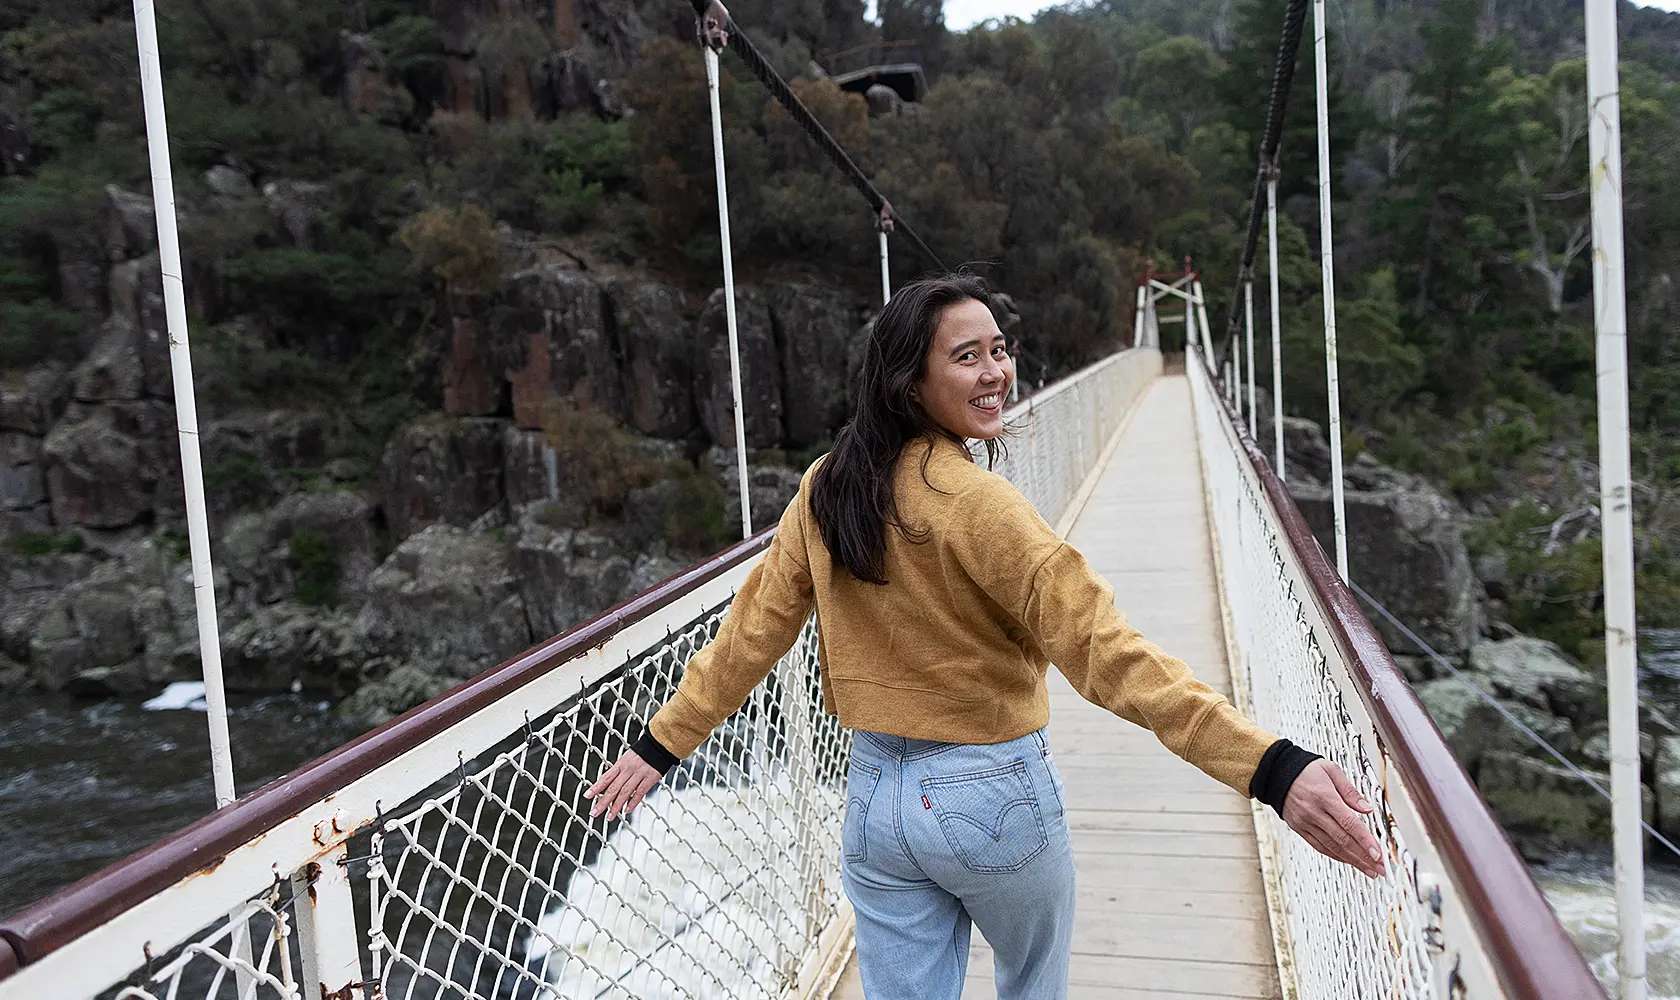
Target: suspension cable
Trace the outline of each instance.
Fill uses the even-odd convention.
[[[878,217],[883,212],[940,271],[948,270],[940,258],[890,204],[846,151],[798,98],[731,17],[727,24],[730,46],[796,122],[817,144],[833,163],[865,198]],[[697,16],[703,16],[707,8],[707,0],[689,0]]]
[[[1274,174],[1294,72],[1308,4],[1307,0],[1290,0],[1278,48],[1264,134],[1262,140],[1243,252],[1228,315],[1226,342],[1237,336],[1240,326],[1243,283],[1252,279],[1253,269],[1267,197],[1267,182]]]

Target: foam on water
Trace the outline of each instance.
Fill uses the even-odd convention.
[[[1618,935],[1613,880],[1605,858],[1568,858],[1532,872],[1560,920],[1612,1000],[1619,998],[1616,960]],[[1648,1000],[1680,1000],[1680,874],[1666,866],[1648,865],[1644,919],[1646,936]]]
[[[150,711],[173,710],[183,710],[206,711],[205,692],[205,684],[201,681],[171,682],[159,695],[144,702],[142,708]]]

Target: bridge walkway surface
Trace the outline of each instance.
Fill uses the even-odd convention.
[[[1053,670],[1051,677],[1051,741],[1066,787],[1077,868],[1078,896],[1070,995],[1075,1000],[1202,1000],[1209,997],[1272,1000],[1280,996],[1270,925],[1249,802],[1171,754],[1151,734],[1086,702]],[[1222,624],[1188,382],[1172,374],[1149,386],[1068,537],[1115,588],[1116,604],[1145,635],[1187,662],[1207,683],[1230,695]],[[963,1000],[994,999],[991,952],[976,932]],[[854,961],[834,994],[835,1000],[864,1000]]]

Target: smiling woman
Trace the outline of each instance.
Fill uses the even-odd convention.
[[[829,453],[807,472],[762,561],[745,579],[713,641],[688,662],[676,692],[652,719],[642,737],[587,793],[610,820],[634,808],[667,771],[698,748],[745,700],[817,613],[824,708],[855,734],[848,768],[841,877],[854,910],[859,973],[870,1000],[956,1000],[964,984],[971,927],[977,923],[994,951],[999,1000],[1055,1000],[1066,997],[1074,906],[1073,855],[1060,775],[1050,755],[1047,673],[1052,661],[1085,699],[1150,730],[1169,748],[1227,786],[1271,805],[1317,849],[1372,876],[1383,871],[1381,855],[1358,815],[1372,811],[1338,768],[1252,724],[1178,660],[1145,639],[1115,610],[1113,590],[1008,480],[976,464],[967,442],[982,439],[995,457],[1013,365],[980,278],[959,274],[914,281],[898,289],[873,325],[860,374],[857,410]]]

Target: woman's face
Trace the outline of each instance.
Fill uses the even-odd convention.
[[[1004,431],[1002,411],[1014,374],[1014,365],[992,313],[984,303],[971,299],[947,307],[942,313],[926,359],[926,376],[916,384],[914,397],[933,420],[947,430],[965,439],[993,439]]]

